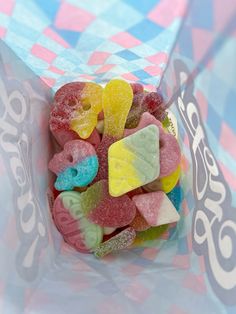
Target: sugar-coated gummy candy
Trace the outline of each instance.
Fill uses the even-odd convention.
[[[73,191],[66,191],[58,195],[54,202],[52,212],[53,217],[55,224],[62,235],[64,239],[69,245],[73,247],[78,251],[87,253],[93,251],[101,242],[103,238],[103,228],[88,221],[84,214],[80,205],[80,193]]]
[[[103,103],[102,103],[104,115],[104,127],[103,136],[102,140],[97,149],[97,154],[99,162],[99,168],[97,176],[95,181],[106,179],[108,175],[108,163],[107,159],[109,146],[123,136],[126,119],[132,103],[133,95],[132,89],[130,85],[124,81],[116,79],[109,82],[104,89],[103,94]]]
[[[163,225],[156,227],[152,227],[146,230],[140,232],[136,232],[136,237],[134,241],[132,246],[136,247],[139,246],[147,246],[149,245],[148,241],[152,241],[157,239],[161,237],[167,230],[168,228],[168,224],[164,225]]]
[[[160,134],[160,178],[168,176],[173,172],[174,172],[180,163],[181,159],[181,153],[180,148],[178,142],[175,137],[171,134],[169,134],[164,132]]]
[[[182,196],[183,196],[182,194],[182,190],[180,186],[181,185],[177,185],[171,192],[167,193],[167,195],[170,200],[173,204],[178,212],[179,212],[180,208],[181,208]]]
[[[114,79],[109,82],[104,89],[103,94],[102,100],[102,104],[104,115],[104,134],[115,138],[116,139],[120,139],[123,135],[126,120],[130,109],[132,104],[133,96],[133,92],[131,86],[127,82],[118,79]]]
[[[134,196],[132,199],[141,215],[142,215],[150,226],[158,226],[171,223],[176,222],[181,218],[172,203],[163,191],[158,191],[156,192],[148,193]]]
[[[107,179],[108,175],[108,151],[109,147],[117,140],[113,137],[108,136],[110,135],[104,135],[103,133],[103,137],[101,142],[98,146],[96,151],[99,162],[99,167],[97,175],[94,181],[95,182],[105,179]]]
[[[97,123],[97,116],[102,109],[102,94],[103,88],[99,85],[94,83],[72,82],[74,83],[69,83],[60,88],[55,95],[54,102],[50,115],[49,125],[53,134],[61,145],[60,134],[70,139],[74,139],[75,133],[81,138],[89,138],[93,131]]]
[[[108,173],[109,183],[109,193],[113,196],[117,197],[126,193],[156,179],[159,175],[160,168],[159,167],[159,129],[154,125],[150,125],[127,137],[121,140],[116,142],[110,146],[108,153],[109,175]]]
[[[177,141],[178,135],[176,119],[168,109],[159,91],[153,92],[146,92],[140,83],[130,83],[117,79],[113,79],[104,88],[94,83],[74,82],[65,85],[56,92],[50,115],[49,125],[54,136],[63,150],[58,146],[57,152],[49,163],[49,169],[57,175],[55,183],[56,198],[52,206],[52,215],[56,225],[66,242],[80,252],[91,253],[100,258],[110,253],[133,246],[142,246],[151,245],[150,241],[158,239],[167,229],[169,224],[176,222],[180,219],[178,212],[181,202],[181,189],[177,186],[180,175],[180,163],[181,155],[179,145]],[[64,191],[58,195],[57,190]]]
[[[154,92],[148,92],[144,91],[143,93],[138,93],[134,95],[133,101],[130,112],[129,113],[126,122],[126,128],[132,128],[137,127],[138,124],[140,120],[141,116],[144,112],[148,112],[154,114],[154,115],[158,120],[162,120],[166,114],[165,111],[165,107],[163,103],[163,99],[160,93]]]
[[[142,114],[142,115],[139,123],[137,127],[132,129],[125,129],[124,136],[127,136],[133,134],[137,131],[147,126],[152,124],[156,125],[159,129],[160,151],[160,178],[168,176],[175,171],[180,163],[181,155],[180,148],[177,139],[171,134],[165,132],[162,127],[161,123],[154,117],[150,113],[146,112]]]
[[[165,111],[165,107],[163,103],[163,98],[161,94],[157,92],[148,92],[150,93],[146,93],[144,99],[143,97],[142,105],[145,110],[151,113],[160,112],[160,113],[164,111]]]
[[[95,150],[93,146],[87,142],[80,140],[75,140],[66,143],[62,152],[55,154],[49,163],[49,169],[56,174],[57,174],[57,178],[55,184],[55,188],[58,190],[71,190],[75,187],[82,187],[88,185],[93,180],[97,173],[98,169],[98,161]]]
[[[123,227],[129,224],[134,218],[136,213],[136,209],[135,205],[131,199],[126,195],[115,198],[110,195],[108,191],[108,185],[107,180],[102,180],[97,182],[90,187],[85,192],[81,194],[81,202],[87,217],[90,221],[103,227],[110,227],[114,228]]]
[[[106,241],[102,243],[95,249],[94,254],[97,258],[101,258],[108,254],[112,252],[118,251],[129,247],[134,241],[136,234],[135,230],[131,227],[128,227],[128,228],[122,231],[118,234]]]
[[[159,178],[158,178],[152,182],[148,183],[147,185],[143,186],[143,189],[148,192],[152,192],[161,190],[166,193],[169,193],[176,185],[179,179],[181,171],[181,168],[179,164],[176,169],[169,175],[165,177]]]

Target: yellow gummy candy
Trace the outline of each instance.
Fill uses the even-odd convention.
[[[114,79],[109,82],[104,89],[103,93],[102,102],[103,109],[104,113],[104,135],[108,135],[115,138],[120,139],[123,135],[124,129],[127,117],[132,104],[133,96],[133,92],[130,84],[122,80]]]
[[[159,130],[157,126],[153,125],[149,125],[133,134],[114,143],[110,147],[108,151],[108,166],[109,188],[110,196],[117,197],[137,188],[154,180],[159,176],[160,169],[159,162]]]
[[[112,196],[119,196],[124,194],[128,191],[135,189],[137,187],[142,186],[142,182],[138,176],[136,170],[133,165],[137,157],[132,151],[128,150],[122,141],[120,141],[112,145],[109,150],[109,191]],[[124,158],[125,155],[125,160]],[[128,178],[127,176],[128,173]]]
[[[70,128],[78,134],[81,138],[85,139],[89,137],[93,131],[96,126],[97,122],[97,118],[98,114],[102,111],[102,98],[103,88],[99,85],[95,83],[86,83],[81,93],[81,98],[78,100],[81,102],[81,106],[76,110],[76,113],[70,124]]]
[[[159,178],[148,184],[144,186],[144,189],[149,192],[153,192],[156,191],[161,190],[166,193],[169,193],[176,185],[179,179],[181,171],[181,169],[180,165],[179,165],[174,172],[172,172],[169,176],[163,177],[160,180]]]

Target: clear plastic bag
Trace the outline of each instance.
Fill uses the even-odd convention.
[[[50,189],[51,180],[47,167],[52,151],[48,122],[49,106],[53,92],[35,73],[40,74],[33,67],[25,65],[20,54],[16,55],[15,47],[11,47],[13,51],[1,40],[0,45],[0,182],[1,191],[0,244],[1,263],[0,274],[1,313],[73,313],[165,313],[169,314],[188,313],[235,313],[236,277],[236,210],[236,152],[235,147],[236,131],[235,122],[236,110],[234,104],[236,93],[235,81],[236,77],[236,50],[235,27],[236,3],[232,1],[201,1],[192,2],[176,37],[176,43],[172,44],[167,66],[161,78],[160,87],[176,115],[178,121],[180,145],[183,153],[181,182],[182,198],[180,213],[181,219],[176,228],[169,231],[168,240],[162,239],[151,243],[145,248],[137,248],[111,255],[102,260],[97,260],[92,256],[78,253],[66,245],[52,222],[50,211]],[[112,77],[129,73],[123,77],[132,80],[132,69],[126,69],[124,63],[118,72],[108,71],[103,76],[87,73],[88,78],[103,82]],[[54,88],[75,77],[74,72],[60,76]],[[81,79],[88,70],[87,66],[78,74]],[[152,82],[158,83],[158,76],[153,75]],[[133,1],[122,1],[124,5],[132,5]]]

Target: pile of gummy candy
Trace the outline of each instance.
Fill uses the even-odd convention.
[[[78,251],[86,253],[92,253],[99,258],[112,252],[134,246],[142,239],[149,240],[154,239],[160,235],[170,224],[178,221],[180,217],[175,207],[167,195],[177,184],[180,176],[180,167],[181,153],[177,138],[166,129],[168,117],[163,99],[159,92],[146,92],[139,83],[130,84],[122,80],[114,79],[107,83],[105,87],[92,82],[75,82],[66,84],[56,92],[49,120],[50,129],[60,147],[60,151],[55,154],[49,163],[49,168],[56,176],[54,187],[58,192],[52,207],[52,215],[56,226],[67,243]]]

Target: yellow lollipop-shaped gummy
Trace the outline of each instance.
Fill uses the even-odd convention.
[[[109,82],[104,89],[103,93],[102,102],[103,109],[104,113],[104,134],[114,138],[119,139],[123,136],[124,129],[127,117],[132,104],[133,96],[133,92],[130,84],[122,80],[114,79]]]

